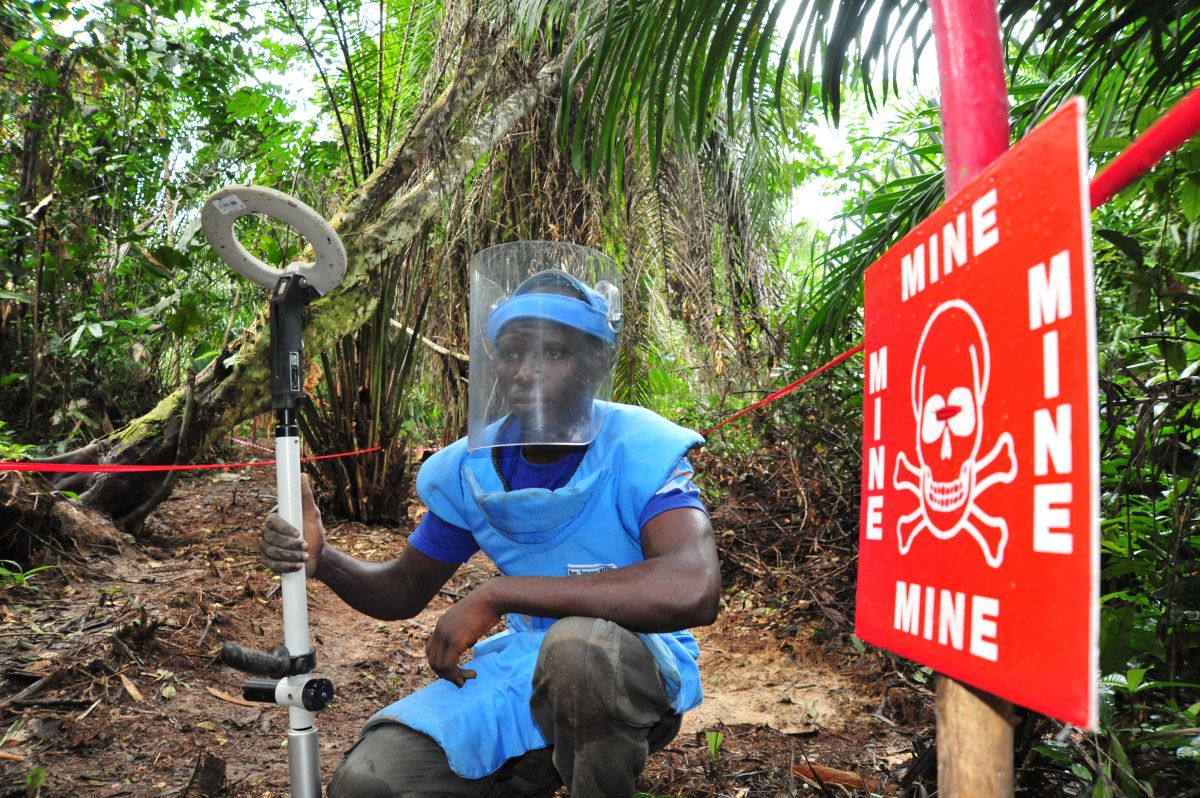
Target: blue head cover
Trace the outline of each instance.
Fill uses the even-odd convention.
[[[510,322],[528,319],[552,321],[583,332],[610,344],[615,344],[619,318],[613,316],[610,299],[566,272],[555,269],[547,269],[533,275],[517,286],[511,297],[494,308],[488,319],[488,336],[494,344],[504,328]],[[555,286],[568,289],[583,298],[556,293],[536,292],[537,288]]]

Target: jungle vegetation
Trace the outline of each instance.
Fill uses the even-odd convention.
[[[415,446],[438,445],[460,434],[465,413],[467,257],[489,244],[516,239],[570,239],[605,250],[623,265],[626,315],[617,394],[700,429],[861,340],[861,277],[866,266],[942,201],[942,158],[937,96],[913,91],[931,41],[926,3],[915,0],[774,1],[622,0],[573,3],[557,0],[25,0],[0,7],[0,456],[115,462],[190,462],[218,455],[224,438],[267,409],[263,296],[216,260],[198,232],[198,208],[212,190],[251,181],[291,193],[327,215],[346,243],[351,265],[344,286],[312,307],[305,340],[313,359],[303,433],[314,452],[383,445],[381,456],[321,464],[321,482],[345,487],[328,500],[345,517],[399,523]],[[1032,721],[1019,763],[1028,782],[1105,795],[1166,795],[1195,777],[1200,756],[1200,268],[1200,141],[1193,140],[1093,215],[1101,395],[1103,731],[1079,742]],[[1073,94],[1088,97],[1092,166],[1104,164],[1199,81],[1200,3],[1003,0],[1001,4],[1014,140]],[[776,445],[806,459],[840,490],[830,513],[848,540],[856,534],[861,367],[851,366],[714,439],[714,450],[735,456]],[[136,533],[170,489],[170,477],[73,475],[55,487]],[[262,220],[238,229],[265,261],[282,264],[302,255],[302,241]],[[798,191],[818,183],[842,205],[831,225],[796,220]],[[821,149],[815,129],[838,124],[844,150]],[[29,555],[7,541],[0,557],[17,562]]]

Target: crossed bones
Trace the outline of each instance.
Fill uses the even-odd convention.
[[[964,530],[980,545],[989,566],[995,568],[1000,566],[1008,539],[1008,525],[1004,519],[991,516],[980,509],[975,503],[976,498],[989,488],[999,483],[1012,483],[1017,472],[1013,438],[1010,432],[1003,432],[991,451],[976,461],[968,461],[965,468],[967,486],[965,498],[968,507],[950,529],[941,529],[931,520],[927,505],[926,489],[932,487],[931,471],[926,467],[918,469],[909,461],[904,452],[898,454],[892,482],[896,488],[907,490],[917,495],[921,505],[914,511],[899,518],[897,525],[900,553],[906,555],[916,536],[925,528],[939,540],[949,540]]]

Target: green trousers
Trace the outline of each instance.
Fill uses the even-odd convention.
[[[367,730],[338,767],[328,788],[329,798],[538,798],[550,796],[565,783],[573,798],[621,798],[632,795],[648,755],[666,746],[678,732],[682,717],[672,712],[655,660],[638,635],[603,619],[573,617],[557,621],[545,635],[534,672],[532,714],[550,745],[507,761],[498,771],[481,779],[464,779],[450,770],[444,750],[431,738],[400,724],[381,724]]]

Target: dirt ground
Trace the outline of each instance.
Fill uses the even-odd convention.
[[[226,639],[267,650],[282,642],[279,580],[257,565],[256,540],[262,520],[276,502],[271,469],[246,469],[239,473],[185,477],[150,520],[151,541],[82,550],[55,546],[59,567],[30,577],[31,587],[0,591],[0,796],[287,796],[286,713],[278,707],[250,704],[240,699],[243,675],[219,664],[216,653]],[[699,631],[706,696],[703,706],[688,715],[680,737],[651,761],[639,786],[652,795],[719,796],[867,795],[900,793],[900,778],[915,760],[929,731],[929,697],[885,657],[853,646],[835,582],[846,570],[832,550],[803,563],[773,562],[745,546],[739,531],[767,523],[733,494],[712,512],[724,559],[725,605],[716,625]],[[464,566],[430,608],[413,620],[385,623],[356,614],[319,583],[309,585],[309,619],[319,674],[333,680],[337,698],[318,718],[323,781],[355,739],[360,723],[376,709],[431,680],[423,646],[441,610],[494,572],[478,558]],[[330,525],[332,543],[362,558],[389,559],[406,545],[403,533],[347,523]],[[798,598],[797,584],[808,585],[810,598]]]

